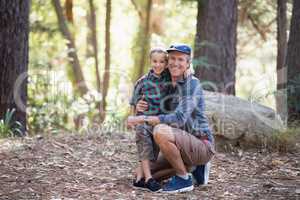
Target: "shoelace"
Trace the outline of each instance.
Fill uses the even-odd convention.
[[[171,179],[171,180],[168,185],[169,186],[174,186],[176,182],[176,176],[173,176]]]

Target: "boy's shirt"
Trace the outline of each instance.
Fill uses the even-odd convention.
[[[148,104],[148,109],[142,113],[137,113],[139,116],[139,114],[150,115],[154,115],[163,114],[164,108],[165,107],[161,105],[161,103],[164,97],[166,97],[168,91],[168,87],[170,80],[170,75],[168,70],[164,70],[161,74],[160,76],[155,75],[154,71],[151,69],[148,73],[142,77],[136,82],[131,100],[130,101],[130,105],[135,106],[136,106],[137,102],[143,98],[144,95],[144,99]]]

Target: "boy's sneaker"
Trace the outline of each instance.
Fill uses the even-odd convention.
[[[194,188],[192,181],[192,178],[189,174],[189,178],[186,180],[180,177],[175,175],[171,179],[163,188],[163,192],[170,193],[176,193],[181,192],[192,191]]]
[[[138,181],[134,180],[133,182],[133,186],[140,189],[146,189],[145,180],[145,178],[142,178]]]
[[[152,191],[152,192],[156,192],[161,190],[161,186],[155,179],[151,178],[146,182],[145,183],[145,187]]]

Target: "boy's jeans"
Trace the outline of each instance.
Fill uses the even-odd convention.
[[[159,152],[159,148],[158,145],[155,144],[152,133],[153,133],[153,126],[147,125],[148,124],[143,124],[141,125],[137,125],[135,129],[136,135],[136,141],[138,156],[139,160],[146,160],[155,161],[157,157]]]

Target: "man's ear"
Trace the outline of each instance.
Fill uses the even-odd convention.
[[[188,68],[190,68],[191,63],[191,59],[192,60],[190,56],[187,57]]]
[[[193,73],[192,72],[192,71],[190,67],[188,67],[186,71],[184,73],[184,77],[186,78]]]
[[[189,61],[188,59],[188,65],[187,69],[190,69],[191,63],[190,59]]]

